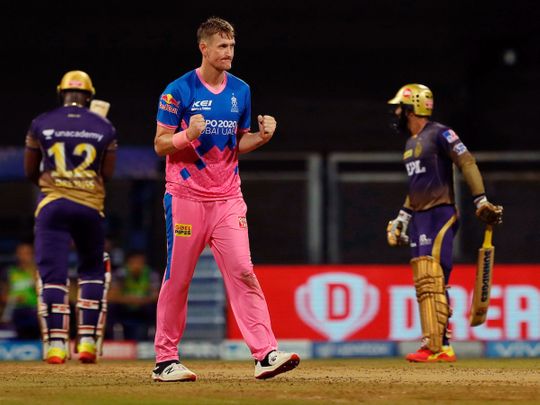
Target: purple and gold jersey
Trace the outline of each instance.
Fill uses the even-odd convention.
[[[461,167],[461,160],[470,157],[470,153],[453,130],[437,122],[428,122],[421,132],[415,136],[411,136],[407,141],[403,158],[409,180],[409,190],[408,194],[411,208],[415,211],[422,211],[439,205],[455,203],[453,176],[453,163]]]
[[[213,88],[204,81],[196,69],[185,74],[168,85],[159,100],[157,120],[158,125],[175,130],[188,128],[191,115],[202,114],[206,121],[206,128],[203,134],[185,148],[166,157],[166,191],[174,196],[199,201],[212,201],[231,198],[241,197],[240,180],[238,169],[238,147],[237,136],[249,132],[251,116],[251,98],[249,86],[245,82],[231,74],[225,72],[225,80],[219,88]]]
[[[102,214],[104,205],[105,191],[101,170],[101,165],[106,152],[117,148],[115,127],[106,119],[83,107],[73,106],[64,106],[40,115],[33,120],[26,138],[26,148],[41,149],[42,155],[42,169],[39,181],[39,186],[43,194],[43,198],[36,209],[36,216],[43,206],[60,198],[65,198],[97,210]]]

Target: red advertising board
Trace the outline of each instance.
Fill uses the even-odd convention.
[[[327,341],[340,341],[370,339],[403,341],[421,339],[421,330],[411,269],[405,265],[334,265],[318,266],[291,265],[287,266],[256,266],[255,271],[266,297],[275,334],[278,339],[307,339]],[[453,312],[450,323],[454,340],[540,340],[540,265],[509,265],[496,263],[494,268],[491,301],[486,323],[473,328],[469,326],[468,316],[475,276],[475,265],[455,265],[451,276],[449,293]],[[229,307],[228,316],[228,338],[239,339],[241,335]]]

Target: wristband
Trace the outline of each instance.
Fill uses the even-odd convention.
[[[487,202],[487,198],[485,195],[481,195],[474,198],[474,202],[475,204],[477,209],[481,207],[480,206],[486,203]]]
[[[404,222],[408,223],[412,217],[412,215],[411,214],[407,212],[402,209],[401,209],[398,214],[398,218],[402,220]]]
[[[174,147],[179,150],[184,149],[190,142],[187,136],[187,132],[188,131],[184,130],[177,133],[173,134],[172,138],[172,142]]]
[[[406,213],[410,215],[412,215],[413,211],[413,210],[404,206],[402,206],[400,210],[405,212]]]

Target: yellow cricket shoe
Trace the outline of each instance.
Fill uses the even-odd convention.
[[[58,347],[50,347],[47,351],[46,362],[49,364],[64,364],[66,360],[67,356],[67,353],[65,349]]]
[[[82,363],[89,364],[96,363],[97,359],[97,353],[96,344],[94,343],[82,342],[77,345],[77,349],[79,356],[79,361]]]

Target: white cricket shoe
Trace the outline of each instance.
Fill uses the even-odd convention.
[[[266,379],[271,378],[277,375],[291,370],[298,366],[300,362],[300,358],[298,354],[278,351],[275,350],[269,353],[268,353],[264,360],[255,362],[255,371],[254,376],[258,379]]]
[[[161,370],[157,367],[153,370],[152,377],[153,381],[164,382],[176,382],[191,381],[195,381],[197,378],[196,374],[191,371],[186,367],[179,362],[175,362],[167,366]]]

